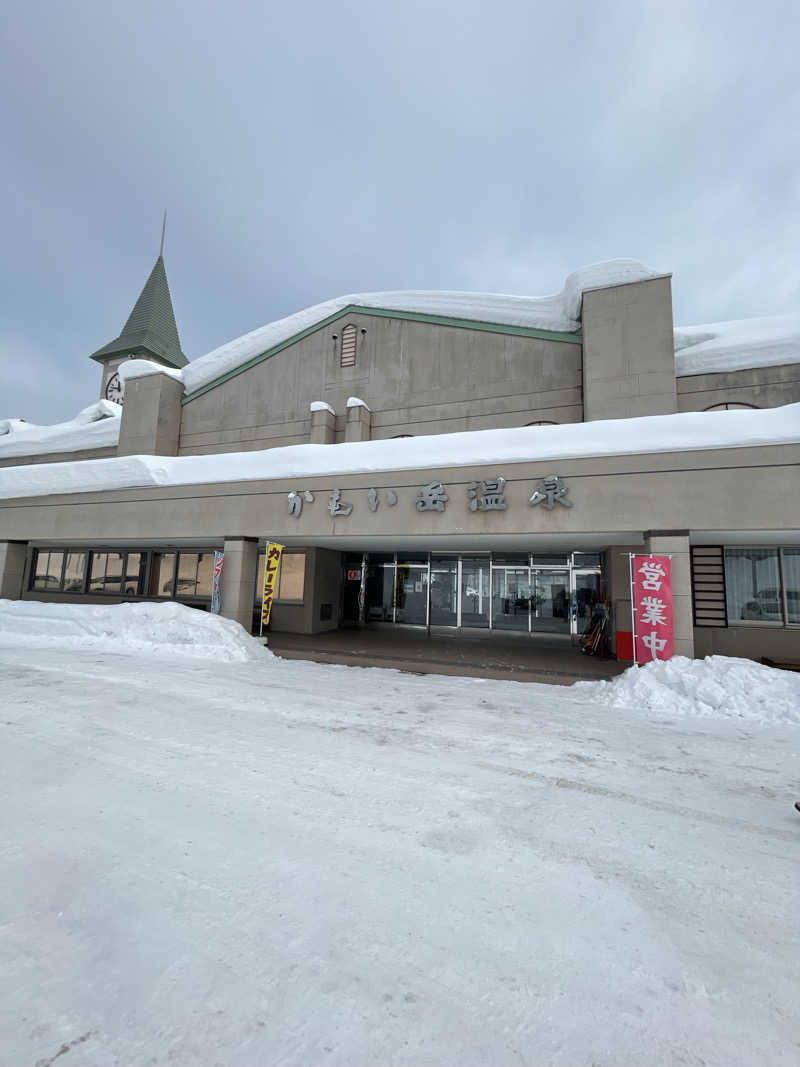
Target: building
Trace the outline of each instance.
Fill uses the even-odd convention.
[[[611,646],[622,659],[630,656],[629,552],[672,554],[677,653],[800,659],[800,315],[673,329],[670,275],[655,273],[632,261],[616,261],[575,272],[558,295],[542,298],[431,292],[363,293],[329,301],[263,327],[189,363],[181,350],[163,261],[160,256],[121,334],[91,355],[102,364],[101,399],[67,424],[37,428],[13,419],[0,423],[0,596],[87,602],[172,598],[208,609],[214,550],[225,550],[221,611],[249,628],[254,622],[266,541],[285,545],[272,628],[310,633],[342,626],[414,626],[509,633],[574,642],[599,597],[611,602]]]

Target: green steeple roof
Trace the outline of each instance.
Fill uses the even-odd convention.
[[[101,363],[116,356],[134,354],[143,358],[151,358],[176,368],[184,367],[188,362],[181,348],[163,258],[160,254],[119,337],[92,353],[91,358]]]

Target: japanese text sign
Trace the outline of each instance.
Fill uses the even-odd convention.
[[[632,560],[632,574],[635,644],[634,656],[636,664],[644,664],[656,659],[667,660],[673,656],[674,633],[673,602],[671,584],[671,559],[666,556],[653,556],[633,555]]]
[[[267,542],[264,573],[261,625],[262,630],[269,622],[272,603],[275,594],[278,572],[283,546],[272,542]]]

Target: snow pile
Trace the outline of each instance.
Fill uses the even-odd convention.
[[[318,304],[266,325],[221,346],[183,368],[181,373],[187,392],[192,392],[303,331],[319,325],[349,306],[425,314],[561,332],[576,332],[580,327],[580,307],[583,292],[590,289],[645,280],[661,275],[633,260],[621,259],[587,266],[569,275],[561,292],[550,296],[537,297],[445,291],[397,291],[349,294]]]
[[[179,381],[182,380],[181,372],[154,361],[142,359],[132,359],[121,363],[117,371],[123,383],[128,380],[160,373]]]
[[[800,313],[782,316],[755,318],[687,327],[675,328],[674,341],[676,356],[676,375],[683,376],[800,363]]]
[[[332,445],[304,444],[266,450],[179,457],[135,456],[0,469],[0,499],[168,485],[189,485],[287,478],[300,481],[315,477],[394,471],[551,461],[572,458],[643,454],[800,443],[800,403],[779,408],[686,413],[549,426],[507,428]]]
[[[121,413],[121,406],[105,400],[101,400],[83,409],[70,420],[48,426],[40,426],[18,418],[0,419],[0,458],[114,446],[118,444]]]
[[[745,659],[721,656],[710,656],[698,661],[678,656],[666,661],[652,662],[642,667],[631,667],[622,675],[610,681],[574,683],[573,689],[591,689],[596,703],[614,707],[632,707],[667,715],[705,716],[720,719],[743,719],[752,722],[800,725],[800,674],[774,669]]]
[[[331,405],[324,401],[312,401],[309,407],[310,412],[314,413],[321,411],[327,411],[335,416],[335,410]]]
[[[177,603],[127,603],[115,605],[64,604],[0,600],[0,645],[57,649],[89,650],[114,653],[133,653],[166,657],[197,657],[210,661],[238,662],[262,660],[273,655],[236,622]]]

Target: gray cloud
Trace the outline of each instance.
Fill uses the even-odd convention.
[[[540,293],[558,290],[566,273],[583,264],[622,255],[674,273],[676,321],[688,323],[793,311],[800,298],[799,92],[796,75],[797,12],[790,2],[622,2],[557,5],[508,0],[377,4],[154,3],[14,1],[5,5],[0,90],[4,150],[0,157],[0,193],[5,207],[0,265],[0,413],[43,422],[67,417],[96,397],[100,369],[86,357],[118,333],[157,255],[161,210],[169,210],[166,260],[184,349],[191,358],[280,315],[342,292],[387,288],[453,288]]]

